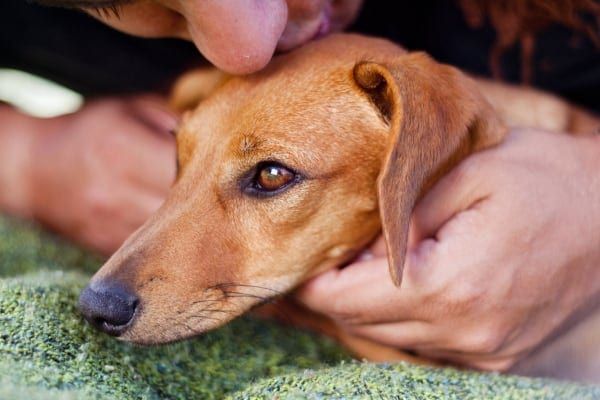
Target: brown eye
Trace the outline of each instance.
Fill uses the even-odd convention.
[[[294,180],[295,174],[288,169],[280,165],[274,164],[268,164],[260,168],[256,177],[256,185],[257,189],[270,192],[275,191],[284,187]]]
[[[254,166],[240,182],[244,193],[253,197],[261,198],[274,196],[279,194],[290,188],[304,179],[302,175],[276,161],[263,161]]]

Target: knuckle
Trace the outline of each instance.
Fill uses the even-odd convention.
[[[444,287],[441,299],[448,307],[452,314],[457,315],[464,315],[471,312],[479,306],[480,306],[485,299],[485,293],[482,286],[477,284],[478,283],[464,280],[460,283],[458,278],[455,282]]]
[[[333,306],[328,313],[331,318],[342,325],[350,326],[354,326],[364,324],[367,320],[366,316],[359,312],[347,310],[346,308],[338,306]]]
[[[472,367],[485,371],[505,373],[510,371],[511,368],[517,363],[518,359],[514,357],[504,359],[500,360],[488,361],[477,361],[472,363]]]
[[[466,284],[459,285],[454,295],[458,304],[463,306],[465,309],[470,310],[480,303],[484,294],[480,288],[474,283],[470,284],[464,283]]]
[[[320,279],[318,278],[303,284],[294,294],[295,298],[305,306],[311,309],[321,311],[327,311],[330,303],[325,300],[329,294],[327,290],[327,286],[322,284]]]
[[[369,321],[369,314],[361,310],[358,310],[351,306],[347,302],[341,301],[334,301],[329,303],[328,308],[325,312],[329,317],[341,325],[350,327],[351,326],[356,326],[364,324]]]
[[[112,196],[108,193],[109,191],[102,188],[93,186],[86,189],[84,196],[84,201],[87,206],[89,210],[90,215],[103,216],[111,215],[115,208],[113,203],[114,203]]]
[[[467,351],[471,353],[486,354],[495,354],[502,348],[504,335],[498,330],[485,327],[486,328],[479,328],[468,334],[462,339],[460,348],[464,351]]]
[[[475,352],[487,354],[495,354],[498,350],[501,345],[501,341],[497,334],[490,333],[483,333],[472,338],[472,350]]]

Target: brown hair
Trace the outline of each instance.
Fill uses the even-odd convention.
[[[490,53],[490,67],[494,77],[500,79],[502,75],[500,64],[502,54],[516,43],[520,42],[522,59],[521,70],[522,81],[529,84],[533,78],[532,60],[535,43],[535,34],[553,24],[560,24],[586,34],[600,49],[600,3],[596,0],[458,0],[468,24],[474,28],[480,27],[488,21],[497,31],[497,39]]]

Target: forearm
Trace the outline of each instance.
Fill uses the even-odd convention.
[[[8,106],[0,106],[0,211],[25,217],[30,217],[34,214],[31,207],[32,192],[31,181],[32,161],[32,154],[35,120],[22,114]]]

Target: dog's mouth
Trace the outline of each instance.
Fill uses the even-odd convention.
[[[133,319],[125,324],[120,325],[116,325],[106,321],[101,320],[99,321],[90,321],[91,324],[97,329],[111,336],[118,337],[122,335],[132,324],[133,320],[135,317],[134,315]]]

